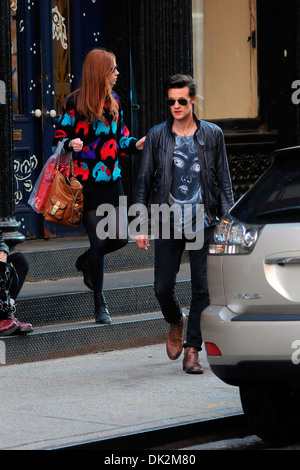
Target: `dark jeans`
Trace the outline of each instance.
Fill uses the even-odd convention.
[[[163,314],[166,321],[171,324],[177,323],[181,319],[182,311],[175,292],[176,281],[176,277],[179,270],[182,256],[186,243],[184,236],[182,239],[170,239],[172,240],[158,239],[155,240],[155,271],[154,290]],[[201,351],[202,337],[200,327],[200,320],[202,311],[210,304],[207,279],[207,256],[209,244],[213,233],[214,227],[209,227],[204,229],[204,243],[202,248],[198,250],[189,250],[189,257],[191,273],[191,285],[192,295],[187,330],[187,337],[185,347],[194,347]]]

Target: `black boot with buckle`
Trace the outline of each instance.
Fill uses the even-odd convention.
[[[9,289],[11,285],[12,279],[12,270],[14,269],[11,265],[4,262],[0,262],[0,336],[15,334],[26,334],[32,332],[34,327],[29,323],[20,322],[14,315],[16,310],[14,300],[10,298],[10,294]]]
[[[108,311],[107,304],[103,294],[95,292],[94,291],[95,312],[95,319],[96,323],[107,324],[111,324],[112,321]]]
[[[4,336],[13,334],[18,328],[18,322],[14,318],[10,318],[11,310],[10,297],[9,292],[9,288],[11,283],[11,279],[10,272],[8,265],[4,262],[0,262],[0,336]]]

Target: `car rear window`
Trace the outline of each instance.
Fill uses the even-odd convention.
[[[245,195],[241,198],[230,212],[235,217],[244,223],[255,224],[267,224],[300,222],[300,158],[286,158],[276,161],[260,178]]]

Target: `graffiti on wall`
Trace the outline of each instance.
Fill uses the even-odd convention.
[[[25,193],[31,193],[33,188],[32,177],[32,173],[38,165],[38,161],[37,156],[33,155],[27,159],[26,159],[21,162],[17,160],[14,160],[14,168],[15,190],[15,204],[19,204],[21,202],[27,202],[22,200]]]

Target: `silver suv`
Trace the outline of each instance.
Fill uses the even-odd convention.
[[[225,382],[240,387],[241,401],[245,415],[255,434],[267,441],[280,442],[300,441],[300,146],[275,151],[271,157],[271,164],[267,170],[219,223],[215,231],[208,258],[208,277],[211,305],[202,313],[201,327],[208,360],[212,371]]]

